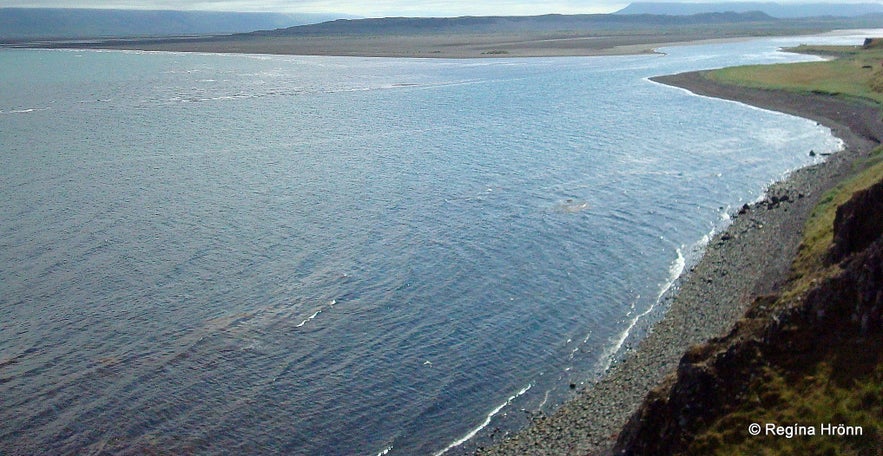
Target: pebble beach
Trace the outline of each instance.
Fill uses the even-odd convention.
[[[652,79],[656,82],[686,89],[698,95],[721,98],[811,119],[827,127],[844,142],[844,148],[821,163],[795,171],[784,180],[770,186],[761,201],[741,208],[731,215],[732,224],[710,240],[700,260],[681,277],[663,318],[650,329],[644,339],[618,362],[597,382],[588,386],[574,399],[549,416],[537,415],[529,427],[514,434],[499,436],[492,446],[475,450],[476,455],[608,455],[629,415],[636,411],[649,391],[670,381],[684,352],[691,346],[727,333],[755,297],[776,292],[789,278],[790,266],[800,244],[804,224],[822,196],[850,173],[854,162],[867,156],[883,137],[883,127],[876,107],[849,102],[830,96],[743,88],[718,84],[705,77],[703,72],[691,72]]]

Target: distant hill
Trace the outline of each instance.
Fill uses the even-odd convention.
[[[836,17],[855,17],[868,14],[883,14],[883,4],[875,3],[794,3],[782,4],[771,2],[737,2],[703,3],[649,2],[636,2],[613,14],[624,15],[639,15],[643,14],[662,15],[691,15],[707,13],[740,12],[760,11],[770,16],[778,18]]]
[[[607,14],[577,15],[507,16],[436,18],[404,17],[369,19],[343,19],[316,24],[297,26],[281,29],[254,32],[248,35],[269,36],[379,35],[406,35],[452,33],[502,33],[530,32],[633,29],[643,27],[709,25],[718,24],[739,24],[776,21],[771,16],[758,12],[734,13],[710,13],[687,16],[649,15],[613,15]]]
[[[29,8],[0,8],[0,39],[60,39],[113,37],[188,35],[236,33],[314,23],[335,19],[341,16],[309,14],[245,13],[194,11],[75,9]]]

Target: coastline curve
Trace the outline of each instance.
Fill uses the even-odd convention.
[[[883,139],[883,126],[874,107],[819,94],[802,94],[724,85],[705,78],[706,70],[649,78],[654,82],[684,89],[694,94],[737,102],[759,108],[807,118],[827,127],[843,142],[843,148],[823,162],[792,171],[785,179],[770,186],[761,200],[740,210],[726,229],[714,234],[697,264],[684,272],[680,288],[663,318],[652,326],[637,348],[611,367],[607,374],[549,417],[539,417],[527,428],[489,448],[478,448],[476,455],[510,455],[531,453],[541,455],[582,454],[608,454],[626,422],[650,390],[671,380],[682,354],[691,346],[724,333],[742,316],[753,297],[773,293],[786,281],[801,238],[803,225],[821,196],[849,172],[853,162],[867,156]],[[771,204],[768,198],[789,195],[787,204]]]

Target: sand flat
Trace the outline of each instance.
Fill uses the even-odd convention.
[[[526,33],[455,34],[451,33],[402,35],[314,36],[268,36],[240,35],[209,37],[184,37],[153,39],[116,39],[22,43],[16,46],[27,47],[113,49],[184,52],[334,56],[425,58],[483,58],[628,55],[655,53],[658,47],[737,39],[730,37],[721,38],[707,33],[590,34],[580,33]]]

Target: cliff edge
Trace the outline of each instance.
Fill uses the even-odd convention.
[[[613,453],[627,455],[660,454],[754,454],[763,450],[796,454],[883,454],[883,352],[880,348],[883,341],[883,180],[857,193],[836,209],[832,245],[826,256],[828,278],[810,280],[810,287],[802,290],[796,282],[784,294],[759,297],[728,335],[691,348],[681,359],[675,375],[651,393],[621,432]]]

